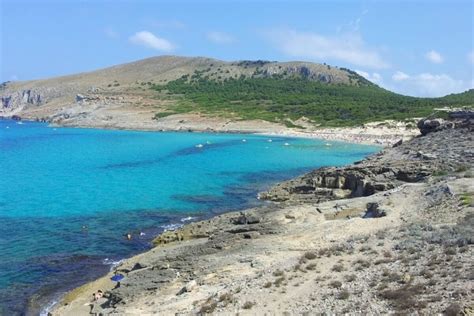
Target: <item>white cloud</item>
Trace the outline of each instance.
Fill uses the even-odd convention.
[[[436,51],[432,50],[425,54],[425,56],[430,62],[438,64],[443,63],[444,59],[441,54]]]
[[[395,84],[389,88],[395,91],[403,94],[419,96],[434,97],[443,96],[452,93],[458,93],[473,88],[473,82],[468,82],[461,80],[457,80],[446,74],[438,74],[424,73],[413,75],[411,75],[398,71],[392,77]]]
[[[381,85],[383,82],[383,78],[379,73],[375,72],[374,72],[371,74],[367,72],[359,70],[356,70],[356,74],[357,73],[365,78],[370,81],[376,84]]]
[[[399,71],[397,71],[392,75],[392,79],[395,81],[401,81],[406,80],[410,78],[410,76],[403,72]]]
[[[119,38],[119,33],[115,31],[115,30],[110,27],[105,27],[103,31],[104,33],[108,38],[115,39]]]
[[[370,12],[369,11],[368,9],[364,9],[358,17],[352,20],[348,23],[344,25],[342,25],[336,28],[337,32],[358,32],[360,28],[360,25],[365,15],[366,15]]]
[[[472,51],[469,53],[468,53],[467,57],[469,62],[474,65],[474,50]]]
[[[152,33],[148,31],[141,31],[136,33],[132,36],[129,39],[131,43],[151,48],[156,50],[161,51],[169,52],[174,50],[175,46],[169,41],[165,39],[156,36]]]
[[[206,35],[207,39],[212,42],[218,44],[229,44],[234,42],[235,40],[232,36],[226,33],[222,32],[212,31],[213,32],[208,32]]]
[[[320,62],[325,62],[329,59],[337,60],[364,67],[379,69],[384,68],[388,68],[389,64],[382,58],[377,50],[367,46],[359,35],[355,33],[351,33],[335,37],[330,37],[315,33],[305,32],[299,32],[292,30],[285,29],[281,30],[274,30],[266,33],[267,37],[284,53],[289,56],[299,58],[307,58],[314,59]]]

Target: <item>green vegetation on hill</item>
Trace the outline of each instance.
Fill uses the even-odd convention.
[[[296,120],[304,116],[323,126],[347,126],[360,124],[372,121],[391,119],[401,120],[416,117],[421,117],[431,114],[434,108],[444,107],[474,106],[474,90],[470,90],[461,94],[451,95],[441,98],[419,98],[400,95],[383,89],[367,81],[359,79],[359,85],[329,84],[307,79],[300,76],[290,78],[277,75],[270,77],[253,77],[228,78],[221,80],[215,80],[203,75],[203,72],[196,71],[192,76],[187,75],[163,85],[152,85],[153,89],[176,100],[175,104],[171,106],[164,112],[157,114],[157,118],[177,113],[183,113],[194,112],[227,117],[233,117],[246,120],[257,119],[292,124],[290,120]]]

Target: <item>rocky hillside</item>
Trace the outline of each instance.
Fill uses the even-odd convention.
[[[37,107],[42,107],[45,114],[53,114],[57,106],[67,106],[84,99],[76,95],[82,95],[90,101],[94,98],[107,100],[110,96],[121,96],[126,98],[130,95],[148,96],[149,94],[143,93],[143,87],[147,87],[152,84],[162,84],[180,78],[185,75],[192,75],[196,72],[208,72],[210,77],[220,81],[229,78],[239,78],[243,76],[250,76],[257,72],[262,77],[280,74],[286,76],[302,76],[311,80],[339,84],[370,84],[364,78],[349,70],[312,63],[298,62],[289,62],[283,63],[263,61],[246,61],[228,62],[207,58],[194,58],[171,56],[160,56],[86,73],[55,78],[21,82],[5,82],[0,86],[1,100],[0,115],[4,116],[18,114]],[[111,98],[111,104],[117,99]]]
[[[47,121],[61,125],[115,128],[181,129],[180,122],[191,121],[191,126],[186,128],[199,130],[214,129],[221,130],[220,126],[232,122],[258,122],[249,126],[260,126],[262,121],[290,128],[303,128],[307,125],[314,126],[358,125],[376,120],[394,119],[399,120],[427,115],[436,107],[446,107],[472,106],[474,90],[461,94],[434,99],[427,99],[402,96],[383,89],[348,69],[306,62],[239,61],[226,62],[208,58],[196,58],[169,56],[162,56],[129,63],[87,73],[48,79],[22,82],[5,82],[0,87],[0,117],[17,117]],[[205,121],[211,119],[216,122]]]
[[[276,201],[290,201],[318,203],[324,201],[335,199],[367,196],[392,189],[404,183],[415,183],[424,181],[434,174],[441,174],[467,168],[474,164],[474,151],[472,147],[474,139],[472,134],[474,127],[474,111],[457,111],[448,114],[448,119],[424,119],[417,123],[423,137],[416,137],[407,143],[399,142],[390,148],[350,166],[321,168],[297,178],[279,184],[267,192],[261,194],[260,198]]]

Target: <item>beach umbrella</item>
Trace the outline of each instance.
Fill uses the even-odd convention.
[[[124,275],[120,274],[117,274],[111,277],[111,279],[112,281],[119,282],[123,279],[124,279]]]

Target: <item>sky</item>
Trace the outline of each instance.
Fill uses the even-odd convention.
[[[211,1],[91,0],[48,0],[0,0],[0,82],[43,78],[88,71],[159,55],[204,56],[229,61],[235,60],[310,61],[353,69],[373,82],[389,90],[412,96],[438,96],[461,92],[474,87],[474,0],[404,0],[324,1],[272,0]]]

